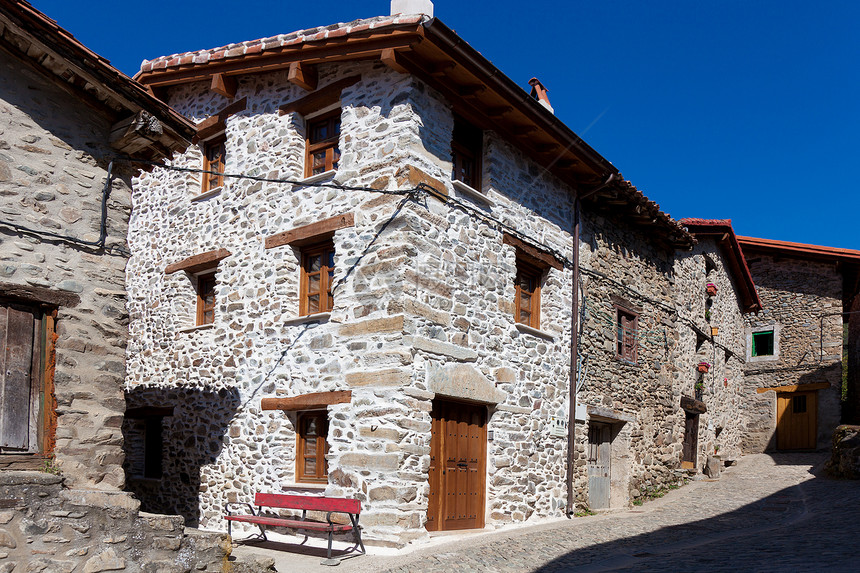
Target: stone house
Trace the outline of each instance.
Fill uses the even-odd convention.
[[[856,385],[851,385],[848,380],[856,380],[859,354],[857,348],[857,326],[860,315],[857,308],[859,251],[748,237],[738,237],[763,304],[762,312],[745,317],[744,329],[746,396],[744,452],[758,452],[769,450],[811,449],[829,447],[833,430],[843,420],[849,422],[854,414],[849,408],[857,403]]]
[[[193,549],[195,541],[182,536],[181,518],[149,515],[139,519],[138,503],[124,488],[122,421],[126,412],[124,389],[128,324],[125,296],[126,237],[131,204],[131,182],[137,168],[119,157],[158,162],[190,144],[195,127],[25,1],[0,1],[0,289],[0,531],[0,569],[65,571],[142,570],[145,563],[172,563],[181,545],[192,562],[209,551]],[[225,555],[211,537],[206,540],[218,557]]]
[[[396,14],[146,61],[136,79],[197,123],[197,145],[135,181],[130,227],[128,405],[146,417],[126,420],[129,486],[148,510],[182,514],[188,523],[223,530],[222,509],[226,501],[250,501],[255,491],[322,493],[357,497],[364,502],[363,526],[369,543],[398,546],[437,530],[477,528],[564,514],[576,507],[621,507],[650,490],[676,482],[684,461],[697,468],[714,447],[738,456],[743,438],[736,415],[743,380],[742,315],[761,306],[736,241],[710,237],[700,242],[663,212],[553,115],[545,87],[532,79],[531,97],[441,22],[430,16]],[[698,376],[699,361],[714,366],[707,379]],[[714,282],[718,294],[707,296],[707,282]]]

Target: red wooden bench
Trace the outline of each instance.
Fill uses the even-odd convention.
[[[277,526],[301,530],[328,532],[328,544],[327,559],[321,563],[328,565],[337,565],[340,561],[331,557],[333,534],[352,532],[357,547],[361,547],[361,554],[366,553],[361,537],[361,528],[358,523],[361,506],[360,501],[355,499],[269,493],[256,493],[255,498],[256,512],[251,504],[232,502],[225,504],[225,517],[228,521],[228,534],[232,534],[231,527],[233,522],[243,522],[256,524],[260,530],[262,540],[267,540],[264,526]],[[302,519],[280,517],[271,515],[263,515],[263,508],[302,510]],[[306,519],[308,511],[327,512],[326,521],[315,521]],[[344,513],[349,515],[350,523],[346,524],[336,523],[331,520],[332,513]],[[248,506],[249,514],[230,514],[230,505]]]

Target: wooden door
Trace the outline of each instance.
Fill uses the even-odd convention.
[[[0,304],[0,451],[34,452],[39,450],[37,437],[40,370],[41,322],[40,313],[32,308],[17,304]]]
[[[589,509],[608,509],[610,504],[611,458],[611,425],[592,421],[589,425],[589,431],[588,482]]]
[[[686,412],[684,436],[682,455],[682,468],[687,469],[691,469],[696,467],[697,459],[698,437],[699,415]]]
[[[429,473],[430,491],[426,529],[432,531],[445,530],[484,528],[485,466],[487,437],[486,430],[486,407],[482,406],[439,400],[434,400],[432,409],[431,456]]]
[[[787,450],[815,449],[817,444],[817,391],[808,391],[805,392],[777,393],[777,450]]]

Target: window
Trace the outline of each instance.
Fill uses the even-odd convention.
[[[300,315],[308,315],[332,311],[333,305],[332,287],[334,268],[334,247],[332,239],[321,243],[317,243],[301,249],[302,257],[300,299]]]
[[[296,465],[296,482],[327,482],[327,462],[325,457],[327,453],[328,416],[326,410],[300,413],[297,420],[298,430]]]
[[[223,173],[225,169],[226,151],[226,137],[222,135],[215,139],[205,142],[203,148],[204,159],[203,166],[203,171],[212,171],[217,173],[203,173],[202,192],[207,192],[223,185]]]
[[[515,309],[515,321],[537,329],[540,325],[540,282],[543,272],[537,267],[518,257],[517,262]]]
[[[805,413],[807,412],[807,395],[800,395],[792,397],[792,413],[796,414]]]
[[[214,324],[215,294],[215,271],[197,275],[197,304],[196,325]]]
[[[482,131],[455,116],[452,143],[452,158],[453,168],[452,179],[462,182],[476,190],[480,190],[481,181],[480,181],[482,146]]]
[[[44,312],[40,306],[23,304],[15,302],[0,302],[0,454],[48,453],[52,448],[54,436],[49,433],[54,415],[53,398],[50,376],[43,376],[51,361],[55,312]]]
[[[340,156],[339,139],[341,124],[341,110],[339,109],[322,116],[308,120],[307,125],[307,142],[306,175],[308,177],[337,169]]]
[[[616,324],[617,338],[617,357],[622,360],[635,363],[637,359],[637,343],[638,333],[637,329],[638,321],[638,316],[634,313],[622,308],[616,308],[617,318]]]
[[[774,356],[774,331],[771,330],[752,333],[752,350],[751,357],[768,356]]]

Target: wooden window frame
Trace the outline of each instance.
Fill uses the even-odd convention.
[[[541,284],[546,269],[534,264],[518,253],[516,264],[517,268],[515,282],[514,318],[516,323],[522,324],[536,329],[540,329],[540,312]],[[534,288],[530,291],[524,290],[521,284],[524,278],[533,282]],[[528,308],[523,307],[523,296],[524,292],[530,296]],[[529,316],[527,321],[522,319],[521,312],[527,312]]]
[[[334,300],[331,292],[332,282],[330,275],[335,269],[333,262],[335,249],[332,236],[317,242],[300,247],[301,261],[300,294],[300,304],[299,312],[301,316],[331,312]],[[312,293],[309,290],[310,277],[319,273],[319,290]],[[312,259],[315,255],[321,257],[320,269],[316,271],[310,270]],[[310,308],[310,298],[313,294],[319,296],[317,309],[312,312]],[[331,253],[332,264],[329,265],[328,253]]]
[[[623,361],[633,364],[638,364],[638,346],[639,342],[638,329],[638,323],[639,313],[628,308],[615,305],[616,317],[616,358]],[[624,327],[622,320],[623,317],[628,317],[630,322],[632,322],[632,327]],[[630,332],[631,344],[626,344],[623,334],[625,331]]]
[[[226,165],[226,135],[222,134],[218,136],[203,142],[202,146],[203,156],[203,171],[214,171],[220,173],[217,175],[207,173],[203,173],[201,192],[204,193],[223,186],[224,177],[223,175]],[[220,150],[220,155],[212,156],[212,152]]]
[[[324,113],[306,120],[306,144],[305,167],[305,177],[309,177],[337,169],[337,165],[340,158],[340,151],[339,146],[342,109],[338,109]],[[328,128],[333,134],[327,138],[319,140],[313,140],[314,127],[325,122]],[[313,155],[325,151],[325,159],[322,171],[314,174]]]
[[[197,300],[196,319],[195,324],[199,326],[214,324],[215,318],[215,307],[217,302],[215,298],[216,274],[216,269],[212,269],[195,275],[195,285],[197,296]],[[205,288],[211,288],[212,296],[211,306],[206,304],[205,297],[206,292]],[[206,319],[207,312],[211,312],[211,320]]]
[[[328,483],[327,463],[329,419],[327,410],[300,411],[296,418],[296,456],[295,479],[296,483]],[[313,475],[307,474],[304,470],[307,466],[306,462],[305,447],[308,438],[306,434],[306,422],[311,419],[316,419],[319,427],[323,428],[323,432],[319,432],[313,439],[316,441],[315,456],[315,467]]]
[[[461,118],[455,115],[451,146],[452,158],[452,180],[460,181],[477,191],[481,191],[481,184],[483,133],[480,129],[470,124]],[[469,166],[472,170],[472,177],[463,174],[463,166]]]

